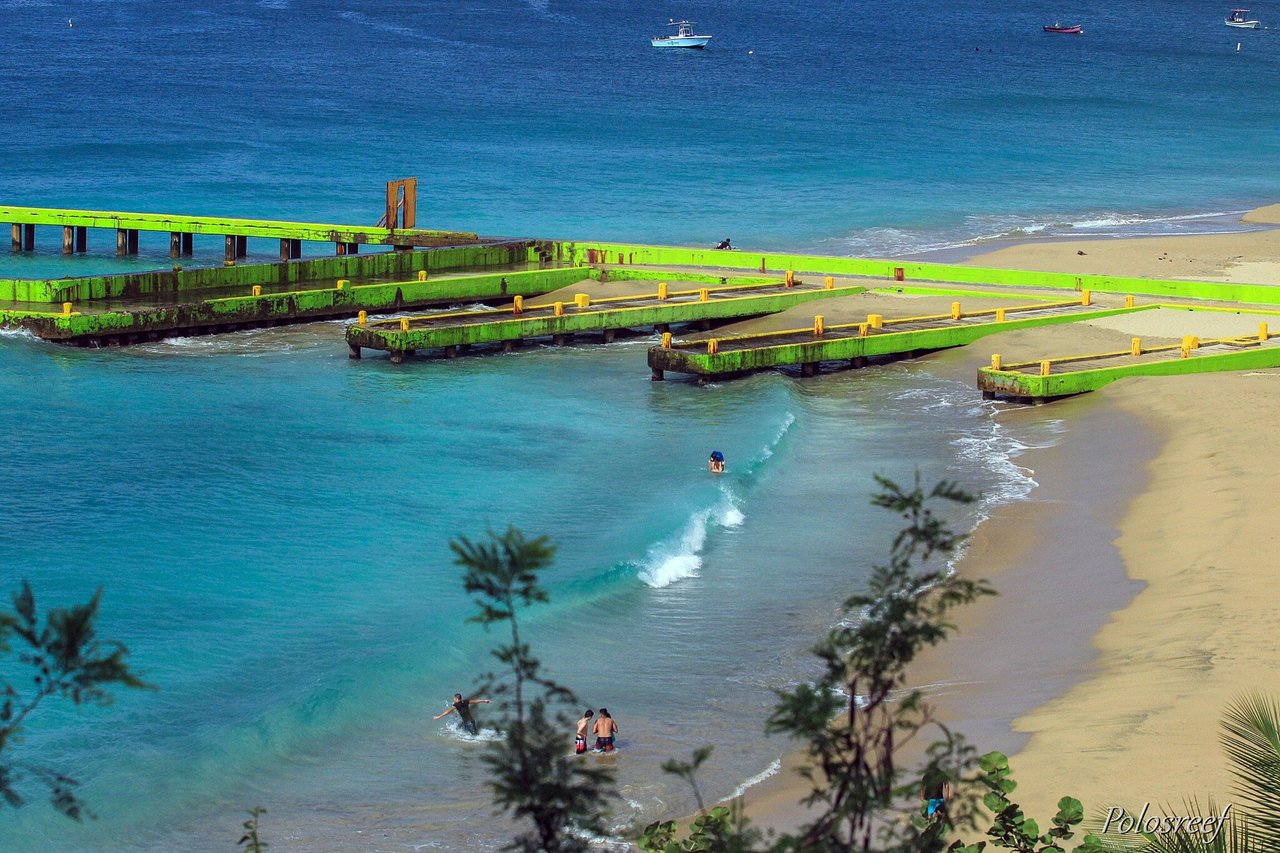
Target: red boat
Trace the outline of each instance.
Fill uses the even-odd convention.
[[[1044,25],[1043,30],[1048,33],[1071,34],[1083,34],[1082,25],[1063,26],[1056,22],[1054,25]]]

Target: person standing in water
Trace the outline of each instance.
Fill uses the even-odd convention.
[[[575,754],[583,754],[587,751],[586,739],[594,712],[588,708],[584,713],[583,717],[577,721],[577,725],[575,741]]]
[[[712,473],[723,473],[725,469],[725,461],[723,453],[717,450],[711,452],[708,464],[708,470]]]
[[[606,708],[599,709],[599,716],[596,720],[594,730],[596,735],[595,748],[596,752],[610,752],[615,749],[614,736],[619,730],[617,725]]]
[[[457,711],[462,720],[463,727],[470,735],[475,736],[478,730],[470,709],[470,704],[491,704],[491,700],[483,698],[474,698],[464,699],[460,693],[455,693],[450,707],[440,714],[433,717],[432,720],[438,720],[451,713]]]

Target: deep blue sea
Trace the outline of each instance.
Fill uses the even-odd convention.
[[[1061,425],[1048,418],[1029,434],[1009,435],[974,391],[911,362],[802,382],[780,373],[710,386],[648,382],[643,339],[607,348],[536,348],[476,359],[348,362],[338,322],[101,351],[58,348],[17,333],[0,333],[1,593],[29,578],[43,606],[80,602],[103,586],[102,635],[124,641],[155,692],[124,693],[110,709],[41,708],[20,748],[78,776],[97,819],[76,826],[40,803],[0,813],[2,850],[231,850],[248,807],[266,806],[265,835],[277,850],[490,849],[508,837],[487,804],[478,744],[429,717],[491,665],[447,547],[451,537],[514,524],[558,543],[549,605],[529,615],[529,633],[553,672],[620,720],[618,822],[687,812],[692,800],[658,765],[707,741],[718,744],[703,789],[718,800],[769,770],[787,746],[760,736],[773,691],[813,672],[805,650],[890,539],[894,520],[866,506],[873,474],[957,478],[993,501],[1018,499],[1032,484],[1011,460],[1023,444],[1052,442]],[[490,234],[710,245],[727,236],[743,247],[885,257],[1037,235],[1179,233],[1235,227],[1229,214],[1274,201],[1280,80],[1280,7],[1254,10],[1270,30],[1235,32],[1205,3],[948,4],[489,2],[218,2],[0,0],[0,203],[370,223],[380,217],[384,180],[419,177],[418,224]],[[87,256],[62,259],[51,228],[33,255],[0,256],[0,277],[57,276],[168,265],[167,240],[144,237],[141,257],[120,263],[102,233]],[[647,39],[684,16],[715,37],[705,52],[657,52]],[[712,446],[727,453],[730,473],[711,483],[703,465]],[[1080,38],[1041,33],[1054,19],[1085,24]],[[220,240],[197,238],[198,260],[221,261]]]

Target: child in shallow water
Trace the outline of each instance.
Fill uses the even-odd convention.
[[[725,469],[724,455],[719,451],[712,451],[708,464],[708,470],[712,473],[723,473]]]

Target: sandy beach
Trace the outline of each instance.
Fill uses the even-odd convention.
[[[1036,407],[1009,407],[996,417],[1008,422],[1061,419],[1067,429],[1058,445],[1026,452],[1017,460],[1039,484],[1025,501],[1002,506],[976,530],[958,571],[991,580],[1000,593],[958,613],[959,636],[922,657],[912,676],[931,696],[943,719],[965,733],[981,752],[996,748],[1010,753],[1020,802],[1044,824],[1062,795],[1078,796],[1092,814],[1114,805],[1180,808],[1192,796],[1231,802],[1231,777],[1217,737],[1223,710],[1232,699],[1251,689],[1280,696],[1270,589],[1272,552],[1279,536],[1269,522],[1278,508],[1273,483],[1280,474],[1280,457],[1270,452],[1280,416],[1280,370],[1125,380],[1090,395]],[[1223,235],[1024,244],[972,258],[973,265],[1280,284],[1280,230]],[[1159,311],[1103,321],[1010,332],[927,358],[929,369],[967,383],[995,351],[1010,359],[1124,347],[1131,335],[1166,339],[1256,328],[1257,316]],[[786,771],[747,793],[747,811],[767,827],[792,827],[803,814],[795,804],[806,788]],[[1246,215],[1248,223],[1280,222],[1280,205]]]

